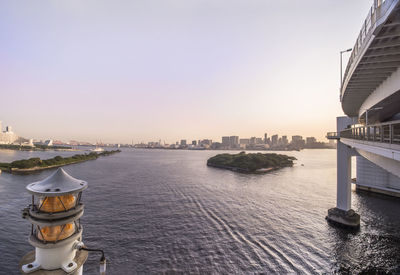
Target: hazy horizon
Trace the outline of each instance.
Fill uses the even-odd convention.
[[[373,1],[316,1],[260,1],[188,1],[178,0],[156,1],[42,1],[28,2],[0,1],[0,87],[2,99],[0,116],[3,126],[11,125],[17,134],[27,138],[122,143],[160,140],[170,143],[183,139],[191,140],[206,139],[220,140],[221,136],[237,135],[243,138],[268,134],[313,136],[322,141],[326,133],[336,129],[336,116],[343,115],[339,100],[339,51],[353,46],[364,20]]]

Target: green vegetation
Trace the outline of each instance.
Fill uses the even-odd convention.
[[[62,149],[60,150],[72,149],[72,147],[64,146],[54,146],[40,145],[30,146],[26,146],[10,144],[0,144],[0,149],[22,150],[28,150],[30,151],[35,150],[33,151],[40,150],[51,150]]]
[[[114,153],[121,152],[120,150],[114,150],[112,151],[106,151],[99,153],[92,152],[88,154],[77,154],[71,157],[65,157],[57,156],[51,159],[42,160],[39,158],[33,158],[22,160],[17,160],[10,163],[0,163],[0,170],[7,172],[26,172],[46,169],[56,167],[62,166],[74,163],[83,162],[83,161],[92,160],[96,159],[101,156],[107,156]]]
[[[242,152],[238,154],[219,154],[207,160],[207,165],[218,168],[228,169],[234,171],[246,173],[264,172],[290,166],[293,166],[293,160],[296,160],[296,158],[289,156],[280,154],[270,153],[269,154],[257,153],[246,154],[245,152]]]

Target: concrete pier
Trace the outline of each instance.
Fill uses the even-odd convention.
[[[358,228],[360,225],[360,216],[355,211],[351,209],[351,157],[356,154],[355,150],[337,140],[337,196],[336,207],[328,210],[328,214],[326,218],[331,223],[351,228]],[[352,124],[352,119],[348,117],[337,117],[337,131],[338,133],[347,127]]]

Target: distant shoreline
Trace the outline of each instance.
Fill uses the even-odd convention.
[[[271,151],[278,152],[276,151],[282,152],[286,152],[299,151],[307,149],[315,150],[318,149],[330,149],[328,150],[335,149],[336,151],[336,148],[326,147],[328,148],[309,148],[293,149],[287,150],[289,149],[242,149],[238,148],[226,149],[213,149],[209,148],[199,149],[179,148],[173,148],[153,147],[132,147],[130,148],[137,149],[156,150],[156,149],[163,150],[178,150],[197,151],[240,151],[238,152],[245,151],[267,151],[265,152]]]
[[[77,154],[73,156],[64,158],[60,156],[57,156],[51,159],[42,160],[39,158],[33,158],[21,160],[17,160],[10,163],[0,163],[0,170],[6,172],[13,174],[29,174],[37,171],[41,171],[60,167],[72,164],[74,164],[96,159],[101,156],[106,156],[117,153],[122,152],[119,150],[114,150],[112,151],[106,151],[99,153],[92,152],[88,154]]]
[[[40,145],[30,146],[22,145],[4,144],[0,144],[0,150],[7,150],[26,151],[48,151],[52,150],[57,151],[80,151],[76,149],[71,148],[73,147],[63,146],[52,146]]]

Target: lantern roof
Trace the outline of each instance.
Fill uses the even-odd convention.
[[[75,193],[83,190],[87,188],[87,182],[82,180],[77,179],[71,176],[67,173],[61,168],[58,168],[54,173],[45,179],[41,181],[31,183],[26,187],[29,192],[34,195],[44,195],[49,197],[62,195],[65,194]]]

